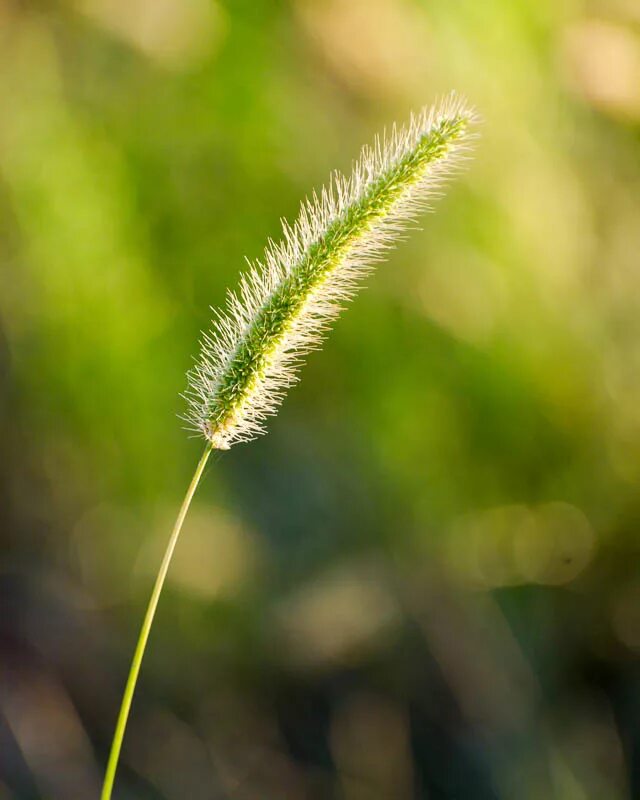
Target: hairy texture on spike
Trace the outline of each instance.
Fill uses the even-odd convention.
[[[188,426],[206,437],[214,448],[226,449],[236,442],[249,440],[264,432],[264,418],[275,413],[287,389],[295,380],[301,356],[320,345],[327,327],[357,290],[360,280],[437,193],[467,154],[474,135],[469,131],[476,117],[461,100],[452,95],[435,107],[412,117],[408,125],[364,147],[349,179],[335,172],[326,188],[303,203],[295,224],[283,223],[283,241],[268,244],[263,260],[256,263],[241,277],[238,291],[228,293],[226,309],[216,313],[211,332],[202,336],[200,357],[188,376]]]

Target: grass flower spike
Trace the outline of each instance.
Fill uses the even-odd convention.
[[[211,333],[203,335],[199,361],[189,375],[187,418],[190,428],[204,435],[214,448],[226,449],[236,442],[247,441],[264,432],[264,418],[275,413],[288,387],[294,382],[301,357],[321,342],[323,334],[346,300],[353,296],[363,275],[434,196],[469,149],[474,114],[453,94],[437,106],[412,117],[406,128],[393,128],[391,135],[377,139],[372,147],[365,145],[349,179],[335,172],[328,186],[305,202],[294,225],[283,222],[283,239],[278,245],[270,241],[263,258],[241,278],[239,290],[228,294],[226,309],[216,315]]]
[[[188,376],[188,424],[206,439],[206,446],[183,501],[154,584],[129,671],[103,783],[101,800],[110,800],[126,726],[144,653],[166,576],[188,510],[212,449],[224,449],[263,433],[265,418],[275,412],[289,386],[294,382],[301,357],[319,345],[328,326],[356,291],[363,277],[421,210],[425,209],[464,158],[474,135],[471,130],[475,115],[453,95],[434,108],[412,117],[407,127],[396,129],[364,148],[349,178],[335,173],[327,187],[304,203],[294,225],[283,222],[283,240],[278,244],[270,242],[263,257],[241,279],[238,291],[229,293],[225,310],[218,313],[211,332],[203,336],[199,360]]]

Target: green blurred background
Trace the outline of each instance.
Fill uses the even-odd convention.
[[[381,128],[453,88],[470,98],[484,119],[476,159],[436,210],[378,270],[321,351],[313,355],[266,437],[215,458],[204,478],[172,569],[140,682],[117,783],[116,798],[305,800],[616,799],[640,797],[640,4],[634,0],[0,0],[0,799],[96,798],[131,653],[168,531],[202,446],[182,432],[180,397],[200,331],[244,265],[334,167],[347,171],[361,144]]]

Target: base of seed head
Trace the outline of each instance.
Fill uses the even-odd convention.
[[[219,428],[221,427],[210,422],[205,422],[202,431],[205,437],[210,442],[212,449],[222,450],[226,450],[230,449],[230,445],[224,431]]]

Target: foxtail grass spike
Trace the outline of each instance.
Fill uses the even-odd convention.
[[[364,146],[349,178],[334,172],[328,185],[303,203],[294,225],[282,221],[283,235],[281,243],[269,242],[264,255],[241,277],[238,291],[228,293],[225,309],[215,313],[211,332],[203,334],[199,359],[188,375],[186,418],[189,428],[203,435],[214,448],[225,449],[238,442],[251,440],[264,431],[265,418],[275,413],[289,386],[296,381],[301,356],[318,347],[330,323],[356,291],[363,276],[437,194],[468,153],[474,136],[471,130],[475,116],[462,100],[452,94],[438,105],[410,118],[409,124],[375,140],[373,146]]]

